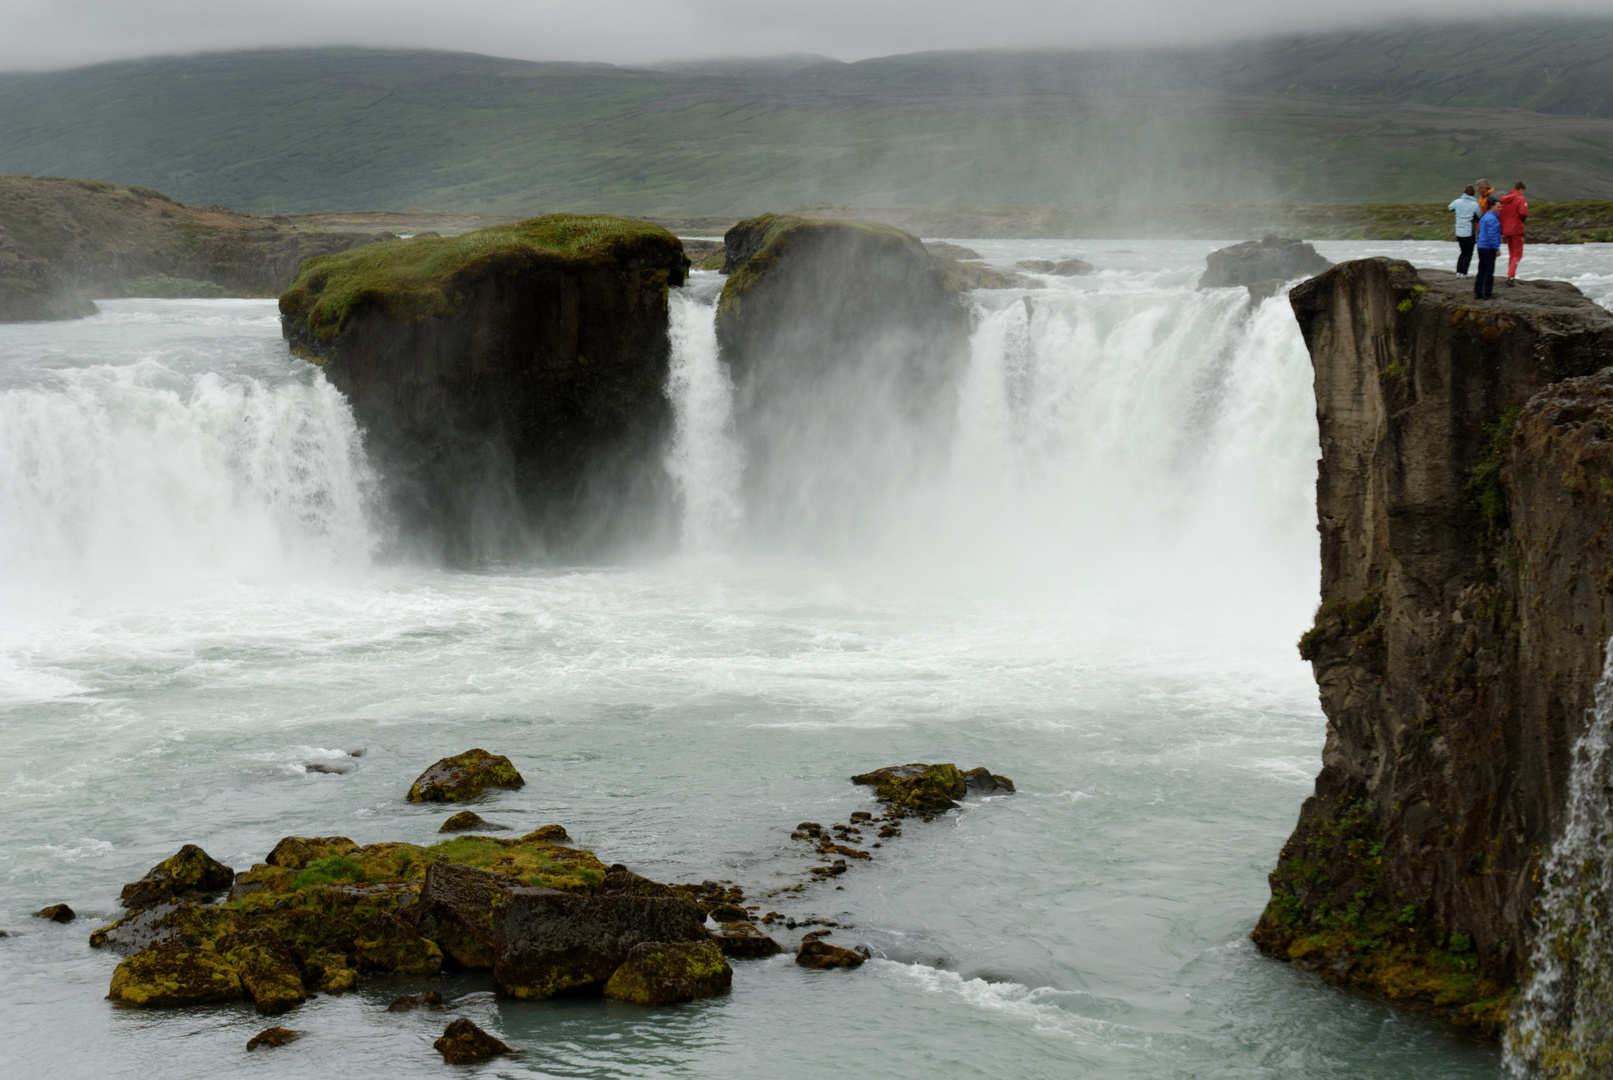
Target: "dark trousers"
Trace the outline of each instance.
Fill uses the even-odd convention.
[[[1496,260],[1499,253],[1498,249],[1477,248],[1478,268],[1475,278],[1475,298],[1489,298],[1493,292]]]
[[[1456,237],[1459,247],[1459,255],[1456,267],[1456,273],[1460,275],[1467,275],[1475,245],[1476,238],[1471,236],[1460,236]]]

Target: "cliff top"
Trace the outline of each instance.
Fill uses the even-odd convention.
[[[1509,316],[1573,315],[1589,320],[1588,326],[1613,325],[1613,314],[1582,293],[1573,283],[1559,280],[1518,278],[1514,287],[1498,282],[1493,296],[1486,300],[1475,300],[1471,277],[1464,278],[1448,271],[1432,269],[1410,269],[1425,290],[1423,300],[1436,299],[1460,308]],[[1395,265],[1410,266],[1399,260],[1385,260]]]
[[[458,283],[496,268],[516,269],[538,261],[571,264],[600,264],[628,258],[648,258],[663,266],[685,260],[680,241],[664,228],[646,222],[603,215],[554,214],[452,236],[387,241],[305,261],[289,289],[280,297],[280,310],[287,319],[305,322],[307,330],[319,340],[330,341],[340,332],[351,313],[363,303],[375,303],[394,321],[411,322],[454,311]]]

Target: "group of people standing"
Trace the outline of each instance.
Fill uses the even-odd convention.
[[[1459,248],[1456,273],[1466,277],[1475,250],[1478,258],[1478,269],[1475,278],[1475,298],[1488,299],[1493,293],[1496,262],[1503,240],[1508,250],[1506,285],[1514,286],[1518,263],[1523,255],[1525,229],[1528,207],[1524,193],[1527,186],[1520,179],[1506,196],[1498,196],[1487,180],[1480,179],[1449,204],[1448,209],[1455,212],[1455,233]]]

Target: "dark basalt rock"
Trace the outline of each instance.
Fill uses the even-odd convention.
[[[861,966],[865,962],[865,957],[854,951],[829,944],[818,939],[812,935],[808,935],[808,939],[804,940],[797,952],[795,961],[797,965],[811,969],[854,968]]]
[[[409,802],[437,801],[459,801],[473,797],[490,787],[510,789],[519,789],[526,783],[507,757],[476,748],[461,754],[439,760],[420,775],[411,787],[406,797]]]
[[[966,770],[963,774],[966,786],[969,790],[983,792],[1003,791],[1007,793],[1015,792],[1015,786],[1011,780],[1006,777],[993,774],[983,767]]]
[[[357,929],[354,943],[359,959],[365,967],[407,975],[428,976],[439,974],[442,966],[443,953],[436,943],[423,937],[396,915],[383,912],[374,916]]]
[[[180,900],[172,900],[137,910],[107,926],[91,932],[88,943],[94,948],[108,948],[116,952],[127,954],[160,945],[199,945],[239,925],[242,917],[232,910]]]
[[[453,1020],[446,1028],[444,1034],[433,1043],[434,1048],[442,1054],[446,1063],[452,1065],[477,1063],[497,1056],[515,1053],[511,1047],[484,1031],[466,1017]]]
[[[726,236],[728,274],[715,321],[720,348],[735,383],[734,431],[748,452],[744,481],[748,527],[798,543],[833,540],[864,517],[883,511],[890,491],[917,481],[946,444],[955,414],[955,387],[967,360],[970,315],[959,294],[968,284],[964,265],[931,255],[917,238],[888,227],[765,215],[736,224]]]
[[[398,996],[388,1006],[386,1012],[406,1012],[418,1009],[442,1009],[444,1002],[443,996],[440,992],[433,990],[414,995]]]
[[[459,812],[449,817],[438,830],[441,833],[472,831],[509,831],[509,827],[487,821],[474,812],[469,810]]]
[[[437,862],[428,866],[419,899],[409,910],[416,930],[423,936],[435,941],[445,954],[463,967],[477,969],[492,968],[494,960],[492,917],[495,907],[507,898],[511,890],[525,886],[518,879],[453,863]]]
[[[44,919],[54,922],[61,923],[71,922],[76,918],[76,914],[71,907],[64,903],[51,905],[33,913],[33,917]]]
[[[214,945],[217,955],[235,969],[247,994],[252,998],[260,1015],[277,1015],[303,1002],[305,998],[301,968],[292,953],[273,932],[260,928],[235,931],[221,936]]]
[[[731,992],[732,970],[717,945],[709,941],[671,943],[649,942],[636,945],[606,982],[603,993],[609,998],[649,1006],[661,1006],[714,997]]]
[[[177,1007],[237,1000],[243,996],[242,982],[234,967],[211,950],[165,945],[136,952],[122,961],[113,974],[108,995],[111,999],[142,1007]]]
[[[667,885],[650,880],[628,870],[624,867],[613,867],[607,875],[597,890],[597,894],[622,894],[647,897],[683,897],[682,893]]]
[[[323,366],[327,377],[346,397],[382,476],[393,516],[410,545],[459,563],[495,558],[600,553],[671,541],[674,493],[660,455],[673,418],[664,387],[669,369],[668,288],[684,283],[689,262],[677,237],[648,223],[598,216],[552,215],[462,236],[399,240],[307,262],[280,301],[284,334],[295,353]]]
[[[262,1047],[268,1047],[275,1048],[284,1046],[300,1038],[300,1033],[292,1030],[280,1027],[270,1027],[260,1032],[249,1040],[246,1046],[248,1053]]]
[[[125,886],[119,900],[125,907],[140,908],[164,901],[188,890],[213,893],[229,889],[233,880],[234,870],[214,860],[196,845],[186,844],[179,852],[153,867],[141,880]]]
[[[355,955],[356,928],[350,923],[323,913],[301,908],[291,908],[266,912],[251,917],[251,925],[274,934],[289,950],[298,963],[304,963],[317,954]]]
[[[781,953],[783,948],[772,938],[759,930],[749,921],[722,922],[718,932],[712,936],[723,955],[736,958],[763,958]]]
[[[1289,296],[1312,359],[1322,455],[1317,486],[1322,604],[1299,649],[1312,663],[1329,726],[1321,773],[1271,876],[1272,897],[1253,935],[1261,950],[1454,1022],[1492,1030],[1502,1024],[1534,936],[1540,862],[1561,828],[1574,742],[1584,730],[1613,622],[1607,567],[1613,564],[1613,503],[1601,478],[1613,475],[1613,377],[1597,371],[1613,361],[1613,317],[1565,282],[1522,281],[1488,301],[1474,301],[1470,280],[1380,257],[1346,263],[1295,287]]]
[[[1273,280],[1281,282],[1321,273],[1334,265],[1305,241],[1268,235],[1261,241],[1249,241],[1224,248],[1209,254],[1206,259],[1207,267],[1198,284],[1199,289],[1234,286],[1252,286]]]
[[[634,946],[646,942],[672,943],[708,940],[699,908],[689,899],[612,894],[587,896],[546,889],[515,889],[494,914],[495,982],[503,993],[522,998],[547,998],[567,989],[603,982],[620,966]]]

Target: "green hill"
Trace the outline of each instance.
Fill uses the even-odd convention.
[[[1174,51],[913,54],[846,64],[809,57],[675,64],[652,70],[589,64],[534,63],[457,53],[347,49],[273,50],[122,62],[60,72],[0,74],[0,174],[89,176],[158,189],[189,204],[224,204],[253,214],[435,207],[518,215],[559,209],[649,215],[733,215],[819,204],[858,207],[1071,206],[1118,203],[1435,202],[1478,175],[1527,179],[1537,200],[1599,198],[1613,190],[1613,19],[1533,20],[1529,24],[1414,25]]]

